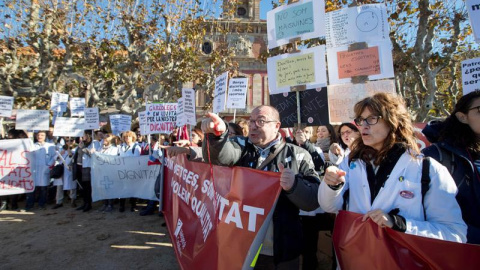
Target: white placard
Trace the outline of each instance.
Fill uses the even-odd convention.
[[[72,97],[71,99],[70,97],[70,106],[71,116],[76,116],[83,117],[84,115],[86,106],[85,102],[85,98]]]
[[[54,112],[59,112],[57,111],[66,112],[68,101],[69,96],[68,94],[53,92],[51,98],[50,110]]]
[[[328,86],[328,100],[330,120],[330,124],[338,124],[346,122],[352,122],[354,118],[354,105],[359,101],[366,97],[382,92],[396,94],[394,80],[382,80],[380,81],[370,81],[363,84],[354,84],[332,85]]]
[[[302,50],[300,53],[278,55],[267,59],[268,84],[270,94],[276,94],[290,92],[290,86],[306,85],[307,89],[319,88],[327,86],[325,56],[325,46],[322,45]]]
[[[94,107],[92,108],[85,108],[84,112],[85,120],[84,128],[87,130],[93,129],[91,130],[98,129],[99,127],[99,111],[98,107]]]
[[[155,134],[164,133],[169,134],[173,131],[176,126],[176,122],[177,116],[176,117],[177,109],[177,103],[158,103],[153,104],[146,104],[147,124],[147,134]]]
[[[228,72],[224,72],[224,73],[217,77],[215,80],[214,98],[213,103],[213,112],[218,114],[219,113],[225,110],[228,81]]]
[[[326,26],[326,36],[327,48],[346,46],[358,42],[379,42],[381,41],[390,42],[389,37],[389,31],[388,16],[385,4],[371,4],[354,7],[346,8],[327,13],[325,22]]]
[[[195,90],[190,88],[183,88],[182,91],[182,97],[184,102],[183,107],[183,111],[185,119],[186,124],[195,125],[196,125],[196,108],[195,99],[196,95],[195,94]]]
[[[177,100],[177,102],[176,119],[176,125],[179,127],[184,126],[186,123],[186,118],[184,114],[184,98],[182,97]]]
[[[33,192],[35,188],[34,178],[35,174],[33,173],[35,166],[35,153],[31,152],[33,149],[33,142],[29,139],[9,139],[0,141],[0,149],[2,149],[2,162],[0,162],[0,196]]]
[[[477,89],[479,89],[480,91],[480,58],[474,58],[476,59],[471,59],[463,61],[462,62],[462,79],[463,91],[463,95],[465,95]]]
[[[466,6],[469,16],[470,23],[474,34],[475,39],[477,43],[480,43],[480,1],[478,0],[466,0]]]
[[[293,4],[281,6],[271,11],[267,12],[267,24],[268,46],[269,49],[277,47],[289,43],[290,40],[298,37],[303,40],[325,36],[324,26],[325,18],[325,4],[324,0],[305,0]]]
[[[57,117],[55,122],[53,136],[60,136],[79,137],[83,136],[85,128],[84,126],[85,124],[85,119],[83,118],[73,118],[61,117]]]
[[[140,134],[143,135],[147,135],[146,130],[147,130],[146,113],[145,111],[141,111],[143,112],[138,112],[139,126],[140,130]]]
[[[17,111],[16,124],[15,128],[21,130],[49,130],[49,119],[50,115],[48,110],[25,110],[19,109]]]
[[[246,102],[248,86],[248,78],[231,78],[229,81],[228,93],[227,98],[227,108],[238,109],[245,109],[246,107]]]
[[[110,123],[112,131],[113,134],[118,135],[122,132],[131,130],[131,116],[129,115],[118,114],[116,115],[110,115]]]
[[[368,44],[368,48],[352,52],[349,54],[358,53],[357,60],[360,63],[364,62],[365,63],[369,61],[370,53],[360,54],[360,53],[371,48],[377,48],[378,54],[374,57],[378,60],[377,65],[379,65],[379,73],[374,75],[369,75],[367,80],[376,80],[390,78],[394,78],[394,73],[392,53],[391,42],[374,42]],[[352,65],[353,61],[347,61],[337,57],[340,55],[349,51],[347,46],[341,47],[327,49],[327,53],[329,76],[329,85],[348,83],[351,82],[351,77],[344,77],[340,78],[340,71],[346,67],[344,66]],[[353,71],[357,69],[363,69],[366,67],[350,67]]]
[[[0,117],[11,117],[14,100],[14,98],[10,96],[0,96]]]

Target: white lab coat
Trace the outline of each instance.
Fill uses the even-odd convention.
[[[140,156],[141,154],[141,147],[136,143],[131,144],[133,145],[129,145],[123,144],[120,148],[120,156]]]
[[[35,160],[35,169],[34,176],[35,186],[48,186],[50,182],[50,168],[55,162],[56,155],[55,150],[55,145],[51,143],[46,142],[42,145],[38,144],[40,143],[35,143],[33,148]]]
[[[396,208],[400,210],[398,214],[406,219],[406,233],[426,237],[458,242],[466,242],[467,227],[462,218],[460,208],[455,198],[457,191],[456,185],[446,168],[431,158],[430,175],[430,186],[425,196],[424,203],[427,218],[425,221],[423,211],[421,189],[422,159],[414,158],[406,152],[402,155],[392,171],[384,186],[379,192],[372,205],[371,201],[369,185],[367,178],[366,167],[363,161],[353,161],[348,166],[348,158],[338,167],[346,173],[346,181],[343,187],[335,191],[322,181],[318,194],[320,206],[327,212],[337,212],[342,209],[343,201],[343,194],[349,188],[349,211],[363,214],[375,209],[381,209],[385,214]],[[403,191],[413,192],[413,198],[408,199],[399,195]]]

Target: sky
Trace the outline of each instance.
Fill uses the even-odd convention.
[[[260,5],[260,19],[262,19],[266,20],[266,13],[274,8],[272,6],[272,1],[270,0],[261,0]]]

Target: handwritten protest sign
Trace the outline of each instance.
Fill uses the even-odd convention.
[[[76,116],[83,117],[85,112],[85,98],[81,98],[73,97],[71,98],[70,99],[70,108],[71,116]]]
[[[147,135],[147,129],[146,112],[144,111],[140,112],[138,112],[139,126],[140,130],[140,134],[143,135]]]
[[[85,129],[84,124],[85,126],[85,119],[83,118],[76,118],[58,117],[55,122],[53,136],[60,136],[79,137],[83,136],[84,131]]]
[[[115,115],[110,115],[110,123],[112,131],[113,134],[118,135],[122,132],[131,130],[131,115],[126,115],[119,114]]]
[[[184,126],[186,123],[186,118],[184,114],[184,98],[182,97],[177,100],[177,104],[176,119],[176,125],[180,127],[180,126]]]
[[[54,112],[66,112],[68,101],[69,96],[68,94],[53,92],[51,97],[50,110]]]
[[[125,198],[133,197],[151,200],[156,200],[154,190],[155,182],[161,166],[148,164],[149,156],[144,156],[132,157],[107,155],[99,153],[95,153],[92,157],[92,200],[95,201],[106,199]]]
[[[248,78],[232,78],[229,82],[228,90],[227,103],[227,108],[240,109],[245,109],[246,107],[246,102],[248,86]]]
[[[328,124],[329,122],[328,114],[329,110],[329,105],[327,101],[327,87],[314,89],[299,92],[300,96],[301,123],[305,123],[308,126],[316,126]],[[289,93],[285,93],[273,95],[270,95],[270,105],[276,108],[280,112],[281,126],[282,128],[293,127],[298,122],[296,93],[291,92]]]
[[[192,125],[196,125],[196,114],[195,99],[196,95],[195,94],[195,90],[190,88],[185,88],[183,89],[182,90],[182,96],[184,103],[184,111],[183,111],[186,122],[184,123]]]
[[[249,269],[253,262],[259,248],[262,243],[272,216],[274,203],[280,192],[280,186],[278,185],[279,173],[267,172],[248,168],[215,166],[211,169],[215,172],[215,181],[211,180],[209,163],[188,162],[183,154],[165,160],[165,173],[163,189],[163,211],[171,239],[180,265],[182,269],[233,269]]]
[[[299,37],[303,40],[325,36],[325,33],[323,25],[325,20],[325,5],[324,0],[312,1],[305,0],[307,1],[300,1],[297,3],[281,6],[271,11],[267,12],[267,24],[268,46],[269,49],[288,44],[290,39]]]
[[[389,42],[389,31],[388,16],[385,3],[380,4],[370,4],[347,8],[342,9],[327,13],[325,22],[326,28],[326,34],[327,48],[347,46],[353,43],[360,42]]]
[[[315,47],[303,50],[299,53],[293,54],[285,54],[272,57],[267,59],[267,66],[269,85],[269,90],[270,94],[277,94],[291,91],[290,90],[291,86],[306,85],[307,89],[311,89],[326,86],[326,70],[324,53],[325,55],[325,46],[317,46]]]
[[[376,80],[390,78],[394,77],[393,61],[391,48],[389,42],[382,42],[380,43],[370,43],[368,49],[354,50],[349,51],[349,47],[342,47],[327,49],[327,53],[329,76],[329,81],[330,85],[346,83],[351,82],[351,78],[355,76],[364,75],[368,76],[368,80]]]
[[[19,194],[32,192],[35,188],[33,170],[35,161],[32,154],[33,145],[31,139],[10,139],[8,140],[0,140],[0,196],[15,194]]]
[[[462,79],[463,91],[463,95],[465,95],[477,89],[479,89],[480,91],[480,58],[474,58],[476,59],[471,59],[463,61],[462,62]]]
[[[85,113],[84,111],[85,119],[84,128],[87,129],[98,129],[99,127],[99,112],[98,107],[94,107],[92,108],[85,108]]]
[[[332,85],[328,86],[328,98],[330,121],[333,124],[339,124],[345,122],[352,122],[354,118],[354,113],[353,109],[355,104],[362,99],[380,92],[395,94],[395,85],[393,80],[383,80],[381,81],[371,81],[364,84],[354,84]]]
[[[0,117],[11,117],[14,100],[14,98],[9,96],[0,96]]]
[[[177,103],[161,103],[159,104],[147,104],[146,108],[147,120],[147,134],[153,134],[164,133],[168,134],[172,133],[173,129],[175,128],[176,124]]]
[[[477,0],[466,0],[466,6],[469,16],[470,23],[474,34],[475,39],[477,43],[480,43],[480,2]]]
[[[49,111],[45,110],[23,110],[19,109],[17,112],[16,123],[15,128],[21,130],[49,130],[49,115],[50,117]]]
[[[219,113],[225,110],[226,97],[227,89],[228,76],[228,72],[225,72],[219,76],[215,79],[214,97],[213,104],[213,112],[215,113]]]

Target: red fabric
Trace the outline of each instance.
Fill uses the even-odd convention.
[[[214,189],[208,185],[211,176],[208,163],[188,162],[183,154],[172,158],[167,158],[165,162],[163,204],[163,210],[166,222],[178,261],[182,269],[224,269],[241,268],[251,247],[254,239],[265,220],[281,190],[279,183],[279,173],[267,172],[247,168],[213,166],[215,174]],[[252,211],[245,211],[249,206],[263,209],[263,214],[255,215],[255,222],[251,221]],[[211,220],[213,226],[205,240],[203,230],[208,222],[201,221]],[[207,208],[203,219],[198,217],[196,210],[202,213],[203,205]],[[211,198],[207,195],[213,191],[221,197]],[[228,204],[224,203],[222,208],[222,198],[228,200]],[[194,175],[198,175],[198,180],[193,184]],[[249,230],[249,224],[253,226],[253,231]],[[214,201],[219,204],[214,209]],[[181,196],[188,193],[192,196]],[[201,204],[199,208],[194,205],[199,205],[198,200]]]
[[[362,220],[363,215],[346,211],[341,211],[336,218],[333,239],[335,250],[341,269],[406,269],[410,270],[419,269],[478,269],[480,265],[480,246],[476,245],[456,243],[412,235],[398,232],[388,228],[382,228],[369,219],[363,223]]]

